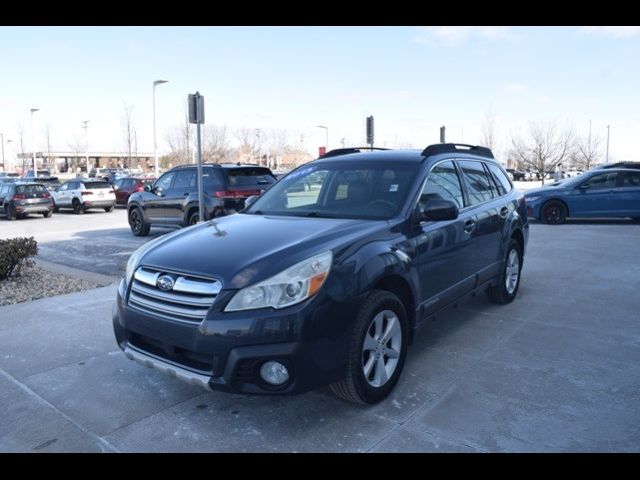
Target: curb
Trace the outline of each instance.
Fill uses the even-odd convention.
[[[112,276],[83,270],[43,260],[36,258],[35,261],[37,266],[54,273],[62,274],[93,282],[101,286],[106,286],[119,281],[120,277],[118,276]]]

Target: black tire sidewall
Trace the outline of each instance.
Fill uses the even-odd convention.
[[[560,202],[556,200],[550,200],[543,204],[541,208],[541,219],[543,223],[553,225],[557,225],[565,223],[567,215],[566,207]],[[544,212],[546,208],[552,207],[553,206],[557,206],[560,210],[560,220],[557,222],[549,222],[545,217]]]
[[[192,226],[197,224],[199,219],[199,212],[194,212],[196,213],[192,213],[188,220],[188,226]],[[195,222],[194,220],[195,218]]]
[[[403,369],[407,351],[409,331],[406,312],[401,302],[394,294],[384,291],[374,291],[371,295],[379,299],[373,303],[365,301],[357,316],[349,357],[349,368],[358,395],[363,402],[370,404],[377,403],[388,395],[393,389],[398,381]],[[394,312],[399,320],[402,333],[401,351],[398,363],[392,377],[382,387],[374,387],[369,384],[362,369],[362,359],[364,339],[373,318],[383,310],[390,310]]]
[[[129,213],[129,222],[130,228],[132,232],[135,236],[143,236],[144,228],[145,230],[144,218],[142,213],[138,207],[134,207]],[[132,217],[135,213],[139,216],[140,222],[140,227],[139,231],[136,232],[133,225],[132,221]]]

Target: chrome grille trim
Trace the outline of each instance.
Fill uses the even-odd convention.
[[[192,323],[201,321],[206,315],[222,287],[221,282],[215,279],[208,279],[181,273],[166,271],[154,268],[140,267],[135,271],[128,299],[128,305],[145,313],[159,316],[173,320]],[[160,275],[169,275],[174,278],[175,283],[172,289],[168,291],[162,290],[155,285]]]

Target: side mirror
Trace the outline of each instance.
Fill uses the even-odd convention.
[[[447,200],[429,200],[424,208],[420,213],[419,218],[420,221],[436,221],[453,220],[458,217],[458,207],[454,202]]]
[[[155,187],[153,190],[154,193],[158,196],[164,196],[165,193],[164,188],[160,187]]]
[[[587,183],[583,183],[585,184],[581,184],[578,188],[583,191],[585,191],[592,187]]]
[[[253,195],[246,198],[244,204],[245,208],[249,207],[252,204],[260,197],[257,195]]]
[[[144,184],[144,191],[147,192],[151,192],[152,190],[152,186],[150,184],[146,184],[145,186]]]

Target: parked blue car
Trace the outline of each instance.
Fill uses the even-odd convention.
[[[563,224],[568,217],[630,217],[640,222],[640,170],[618,168],[614,169],[588,171],[578,176],[537,189],[531,190],[525,193],[528,215],[548,224]]]

